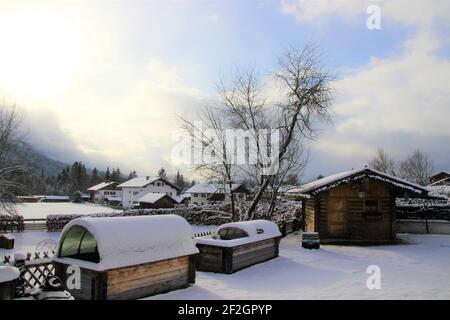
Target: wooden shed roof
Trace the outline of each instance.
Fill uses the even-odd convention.
[[[392,184],[401,189],[404,189],[418,194],[427,195],[429,190],[424,187],[397,177],[392,176],[387,174],[367,167],[339,173],[310,182],[298,188],[292,189],[287,192],[289,194],[316,194],[336,187],[343,183],[348,183],[366,178],[370,178]]]

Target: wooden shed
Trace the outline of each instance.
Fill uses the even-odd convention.
[[[175,204],[177,204],[176,200],[170,196],[164,193],[148,193],[142,197],[138,200],[139,204],[139,208],[143,209],[148,208],[173,208]]]
[[[279,242],[281,238],[281,234],[278,227],[274,222],[263,220],[253,220],[255,221],[238,222],[225,224],[219,227],[216,233],[213,237],[209,237],[198,238],[196,244],[200,252],[197,258],[197,270],[224,273],[229,274],[252,265],[277,257],[279,253]]]
[[[288,193],[292,195],[299,195],[303,200],[303,211],[305,231],[310,232],[319,232],[321,242],[345,241],[356,242],[384,242],[394,240],[396,233],[395,201],[397,197],[427,196],[428,190],[421,186],[375,170],[365,167],[363,168],[340,173],[314,181],[296,189],[292,189]]]
[[[68,266],[79,266],[81,271],[81,285],[79,289],[66,289],[77,299],[99,300],[108,299],[136,299],[185,287],[195,282],[195,262],[194,257],[199,252],[195,246],[190,225],[181,217],[174,215],[160,215],[155,216],[120,217],[108,218],[80,218],[72,221],[64,227],[59,241],[57,254],[54,260],[56,275],[60,277],[64,284],[71,273],[67,273]]]

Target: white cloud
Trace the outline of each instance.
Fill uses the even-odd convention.
[[[450,90],[448,86],[450,82],[450,60],[436,55],[436,50],[439,46],[439,40],[430,34],[422,34],[405,42],[402,55],[387,59],[373,58],[369,64],[334,82],[336,97],[333,108],[336,118],[335,126],[329,129],[313,147],[317,151],[346,159],[348,164],[363,164],[372,156],[377,146],[384,147],[397,156],[402,157],[417,147],[436,155],[450,156],[450,149],[445,147],[445,141],[450,143]],[[446,163],[445,159],[434,159],[437,164]],[[433,142],[440,141],[440,145]]]
[[[220,17],[219,19],[219,15],[215,14],[211,14],[207,16],[206,19],[211,22],[215,22],[219,21]]]
[[[369,5],[378,5],[381,9],[382,19],[386,19],[390,21],[407,25],[430,25],[438,20],[446,23],[450,23],[450,16],[448,13],[450,10],[450,2],[446,0],[422,1],[424,0],[281,0],[281,12],[292,15],[300,22],[305,23],[318,23],[326,21],[330,18],[334,17],[338,17],[344,21],[353,22],[359,21],[363,16],[367,16],[366,10]]]

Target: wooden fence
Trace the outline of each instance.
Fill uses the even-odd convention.
[[[51,259],[55,252],[54,250],[50,252],[42,252],[26,253],[26,259],[21,261],[14,261],[10,255],[5,255],[3,258],[3,264],[8,265],[16,266],[21,272],[21,277],[23,280],[25,288],[34,288],[43,285],[45,281],[46,277],[50,276],[55,274],[55,269]]]

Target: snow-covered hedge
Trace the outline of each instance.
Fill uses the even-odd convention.
[[[179,205],[172,209],[139,209],[127,210],[122,212],[106,213],[101,213],[85,215],[69,214],[52,214],[47,216],[47,228],[49,232],[61,231],[64,226],[72,220],[81,217],[107,217],[130,216],[173,214],[179,215],[187,220],[190,224],[199,225],[220,225],[226,223],[232,222],[231,211],[231,205],[228,203],[223,203],[219,204],[213,204],[200,206],[196,205],[188,205],[190,206]],[[299,217],[301,210],[301,206],[299,202],[287,201],[282,201],[278,206],[273,215],[269,217],[264,213],[268,211],[265,205],[259,206],[256,211],[255,218],[264,219],[270,219],[274,221],[279,221],[290,220],[295,217]],[[237,207],[238,214],[242,216],[246,209],[243,205]]]
[[[396,213],[397,219],[441,219],[450,220],[450,200],[424,199],[400,199],[402,198],[396,200]]]
[[[0,215],[0,232],[15,232],[13,231],[22,232],[24,229],[24,220],[23,216],[17,215]]]

